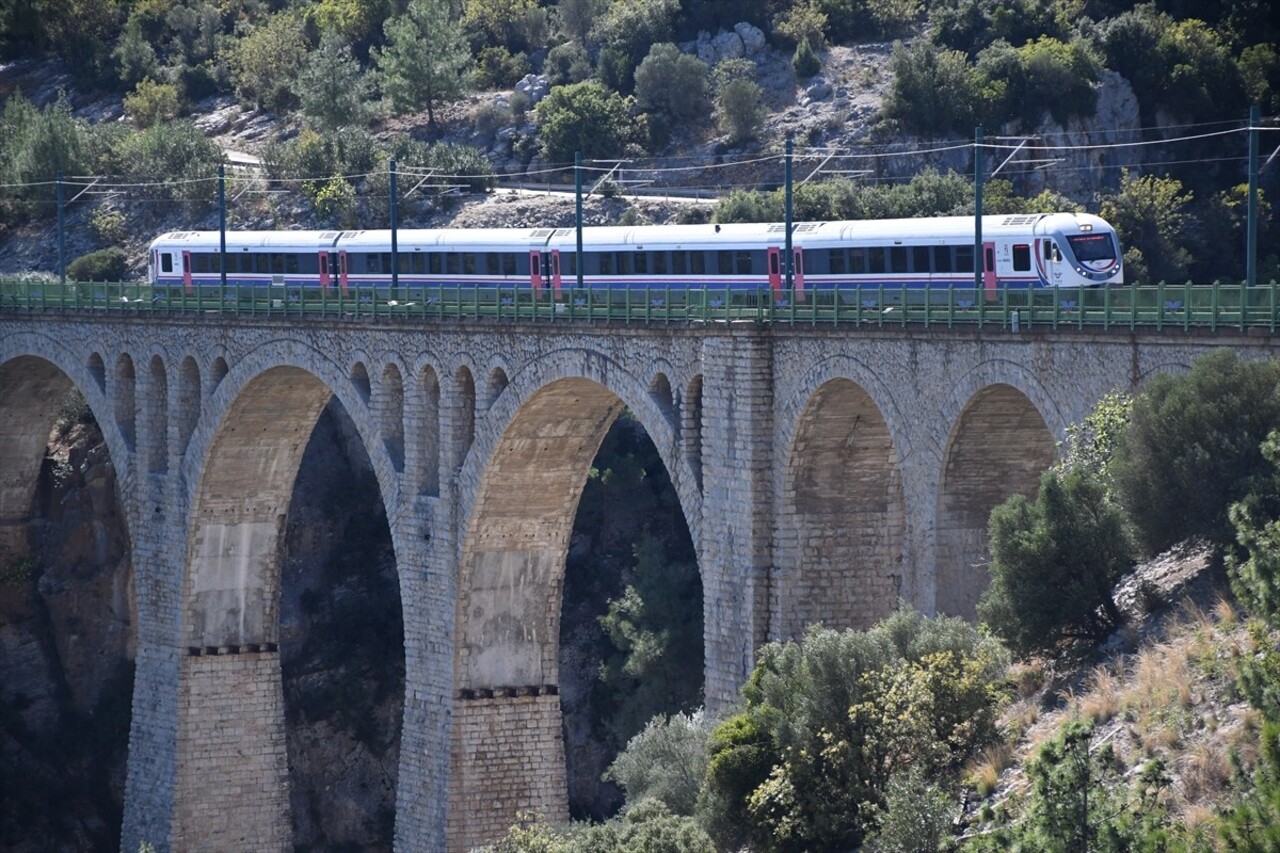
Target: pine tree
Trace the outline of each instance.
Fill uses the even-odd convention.
[[[383,25],[387,43],[385,48],[373,54],[380,73],[382,89],[394,112],[401,115],[426,106],[429,127],[436,128],[434,109],[437,102],[457,95],[462,90],[462,73],[472,61],[459,21],[451,19],[448,0],[411,0],[404,14],[390,19]]]

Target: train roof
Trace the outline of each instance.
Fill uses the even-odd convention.
[[[282,230],[278,231],[227,231],[225,236],[228,248],[243,249],[247,248],[272,249],[320,248],[332,246],[342,232],[335,230],[322,231],[312,230]],[[221,243],[221,236],[219,231],[174,231],[160,235],[152,242],[152,248],[162,246],[172,246],[188,250],[217,250]]]
[[[785,240],[784,223],[733,223],[729,224],[685,224],[583,227],[584,243],[594,249],[674,249],[693,246],[703,249],[755,248],[764,245],[781,245]],[[882,220],[794,222],[792,238],[795,245],[821,246],[829,241],[877,241],[910,243],[973,240],[974,221],[971,215]],[[398,247],[407,251],[431,247],[441,251],[508,251],[549,245],[563,251],[576,245],[576,228],[480,228],[400,229],[397,233]],[[354,251],[386,251],[391,237],[388,229],[342,231],[227,231],[226,237],[228,248],[269,250],[338,248]],[[1111,230],[1105,221],[1096,216],[1079,213],[1037,213],[982,217],[983,236],[1040,235],[1059,230]],[[174,231],[159,236],[152,245],[216,251],[221,241],[218,231]]]

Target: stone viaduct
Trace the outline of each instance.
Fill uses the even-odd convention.
[[[695,544],[704,591],[705,695],[712,709],[733,703],[760,643],[797,636],[809,624],[867,627],[904,599],[924,611],[971,615],[984,582],[983,539],[989,508],[1014,492],[1031,493],[1070,423],[1083,417],[1106,391],[1134,388],[1156,370],[1184,370],[1198,355],[1225,345],[1259,357],[1276,352],[1274,339],[1228,333],[959,330],[730,325],[371,323],[347,319],[249,320],[212,315],[143,318],[55,314],[0,315],[0,549],[19,551],[51,425],[68,390],[80,389],[104,431],[126,510],[135,566],[137,659],[122,849],[285,851],[291,844],[277,617],[281,530],[303,450],[322,408],[335,396],[354,422],[375,470],[391,530],[403,604],[405,676],[395,841],[398,850],[459,851],[499,836],[522,810],[566,818],[566,785],[556,666],[561,583],[576,505],[601,440],[625,406],[642,423],[665,461]]]

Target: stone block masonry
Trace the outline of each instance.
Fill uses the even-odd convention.
[[[238,652],[214,650],[212,654],[188,655],[182,658],[181,694],[179,700],[179,749],[172,850],[182,851],[277,853],[292,849],[282,684],[278,651]]]

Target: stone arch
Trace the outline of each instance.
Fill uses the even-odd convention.
[[[514,378],[509,390],[484,420],[459,481],[466,485],[459,497],[460,514],[465,521],[458,584],[452,801],[457,807],[450,809],[449,849],[465,849],[499,836],[518,811],[528,809],[558,820],[567,817],[567,791],[558,686],[560,598],[570,534],[587,473],[608,430],[624,407],[629,407],[649,433],[668,468],[696,543],[698,502],[688,485],[691,479],[680,463],[674,429],[649,395],[647,385],[597,353],[565,350],[531,365]],[[523,732],[519,739],[495,751],[489,733],[494,725]]]
[[[106,374],[105,365],[101,354],[97,352],[90,353],[87,365],[89,373],[100,391],[105,391],[106,383]]]
[[[404,399],[404,386],[401,371],[395,363],[390,363],[385,367],[380,388],[379,418],[384,447],[394,469],[398,472],[403,472],[405,455]]]
[[[510,384],[507,372],[500,366],[495,366],[489,372],[485,387],[485,394],[480,410],[481,414],[489,411],[498,398]]]
[[[349,380],[362,402],[367,405],[371,398],[371,383],[368,370],[363,360],[357,360],[351,365]]]
[[[229,368],[228,364],[222,355],[215,357],[210,367],[210,382],[209,391],[211,392],[219,386],[222,381],[229,373]]]
[[[111,395],[114,401],[114,416],[115,422],[131,454],[136,446],[136,376],[132,358],[125,352],[117,357],[111,391]]]
[[[424,364],[419,371],[419,384],[420,404],[422,408],[421,427],[415,435],[419,450],[418,494],[436,496],[440,494],[441,444],[440,419],[441,390],[439,376],[431,364]]]
[[[149,375],[145,401],[145,409],[146,429],[148,437],[146,443],[146,468],[149,473],[165,473],[168,468],[168,402],[169,384],[164,361],[160,355],[154,355],[149,362]]]
[[[669,417],[674,408],[674,398],[671,384],[666,373],[662,372],[657,372],[651,381],[649,387],[649,394],[662,411]]]
[[[787,459],[780,525],[785,533],[774,597],[779,616],[772,632],[777,638],[797,638],[810,623],[820,622],[835,628],[868,628],[893,611],[903,591],[907,527],[902,474],[893,434],[877,403],[864,388],[848,378],[834,378],[820,384],[798,417]]]
[[[976,602],[989,583],[987,542],[988,518],[993,508],[1014,494],[1034,495],[1041,475],[1057,459],[1057,445],[1046,419],[1027,393],[1010,384],[997,381],[976,391],[954,420],[943,457],[939,480],[936,516],[936,611],[976,620]]]
[[[100,429],[117,474],[117,490],[126,515],[126,533],[133,528],[129,449],[113,418],[105,417],[112,409],[104,389],[97,384],[90,361],[81,367],[81,361],[60,344],[44,336],[13,335],[0,342],[0,558],[26,555],[25,529],[31,513],[37,480],[52,430],[64,400],[73,389],[81,392]]]
[[[278,849],[289,846],[291,829],[279,633],[280,543],[299,465],[321,411],[335,395],[351,418],[373,465],[388,518],[395,517],[398,480],[374,418],[348,371],[321,354],[278,341],[246,355],[211,395],[184,465],[191,494],[188,526],[187,569],[183,586],[174,823],[174,837],[200,838],[215,846],[239,849]],[[249,783],[264,794],[247,803],[235,793]],[[391,539],[397,554],[401,551],[394,526]]]
[[[185,454],[193,431],[198,420],[203,399],[200,369],[196,361],[191,355],[186,355],[180,364],[177,377],[174,419],[176,428],[177,438],[176,454],[180,458]]]
[[[702,484],[702,455],[703,385],[703,374],[697,374],[690,379],[684,397],[680,412],[682,455],[690,469],[696,489],[701,490]]]
[[[462,365],[457,368],[453,377],[450,405],[452,417],[451,424],[452,428],[449,443],[456,455],[450,469],[460,466],[470,452],[476,435],[477,402],[476,387],[473,373],[469,367]]]

